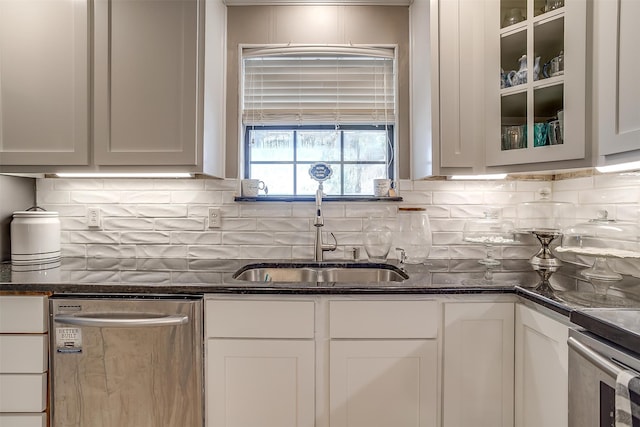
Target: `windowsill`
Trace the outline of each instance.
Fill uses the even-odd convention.
[[[268,196],[246,197],[235,197],[233,201],[240,202],[315,202],[315,196]],[[323,202],[399,202],[403,201],[402,197],[387,197],[365,196],[324,196],[322,199]]]

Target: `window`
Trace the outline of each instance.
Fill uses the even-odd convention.
[[[308,170],[313,163],[322,162],[331,164],[334,175],[324,183],[324,193],[334,196],[373,195],[373,178],[394,178],[395,86],[395,48],[349,47],[286,46],[288,47],[246,48],[242,49],[242,117],[244,136],[244,177],[262,179],[269,186],[269,195],[313,195],[318,185],[309,175]]]
[[[323,184],[323,191],[330,195],[373,195],[373,178],[394,177],[390,169],[393,156],[393,126],[345,125],[340,127],[330,126],[251,126],[245,134],[247,150],[245,169],[248,177],[259,178],[268,184],[270,194],[281,195],[310,195],[315,193],[318,185],[309,175],[308,171],[311,165],[319,161],[327,162],[333,169],[333,176]]]

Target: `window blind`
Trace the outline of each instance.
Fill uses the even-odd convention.
[[[334,47],[295,47],[242,49],[243,84],[242,93],[242,117],[244,125],[285,124],[386,124],[395,124],[396,99],[395,52],[392,48]]]

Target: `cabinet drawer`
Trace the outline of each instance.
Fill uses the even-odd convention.
[[[46,393],[47,379],[46,372],[42,374],[0,374],[0,412],[41,412],[45,410],[46,406]]]
[[[0,427],[46,427],[46,417],[44,413],[38,413],[34,414],[0,414]]]
[[[43,296],[0,296],[0,333],[42,333],[47,332],[47,297]]]
[[[48,352],[47,335],[0,335],[0,373],[42,373],[47,371],[47,358]]]
[[[260,301],[244,300],[240,301],[222,300],[207,300],[205,307],[206,333],[207,337],[250,338],[303,338],[312,339],[314,335],[314,301]]]
[[[436,301],[330,301],[330,338],[436,338],[438,333],[439,305]]]

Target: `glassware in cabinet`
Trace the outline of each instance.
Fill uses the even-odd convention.
[[[586,60],[586,33],[580,31],[586,28],[585,1],[578,0],[501,0],[493,13],[499,13],[500,24],[494,17],[493,23],[499,27],[494,36],[499,50],[497,55],[488,54],[488,61],[499,61],[500,83],[498,95],[490,94],[487,106],[487,166],[510,165],[549,162],[584,158],[584,95],[586,91],[584,64]],[[511,9],[521,9],[522,19],[507,20],[512,14]],[[573,108],[569,114],[565,114],[566,102],[570,97]],[[490,115],[497,113],[500,122],[493,121]],[[565,121],[571,127],[570,132],[564,133]],[[489,62],[487,70],[499,70]],[[572,79],[568,85],[567,78]]]

